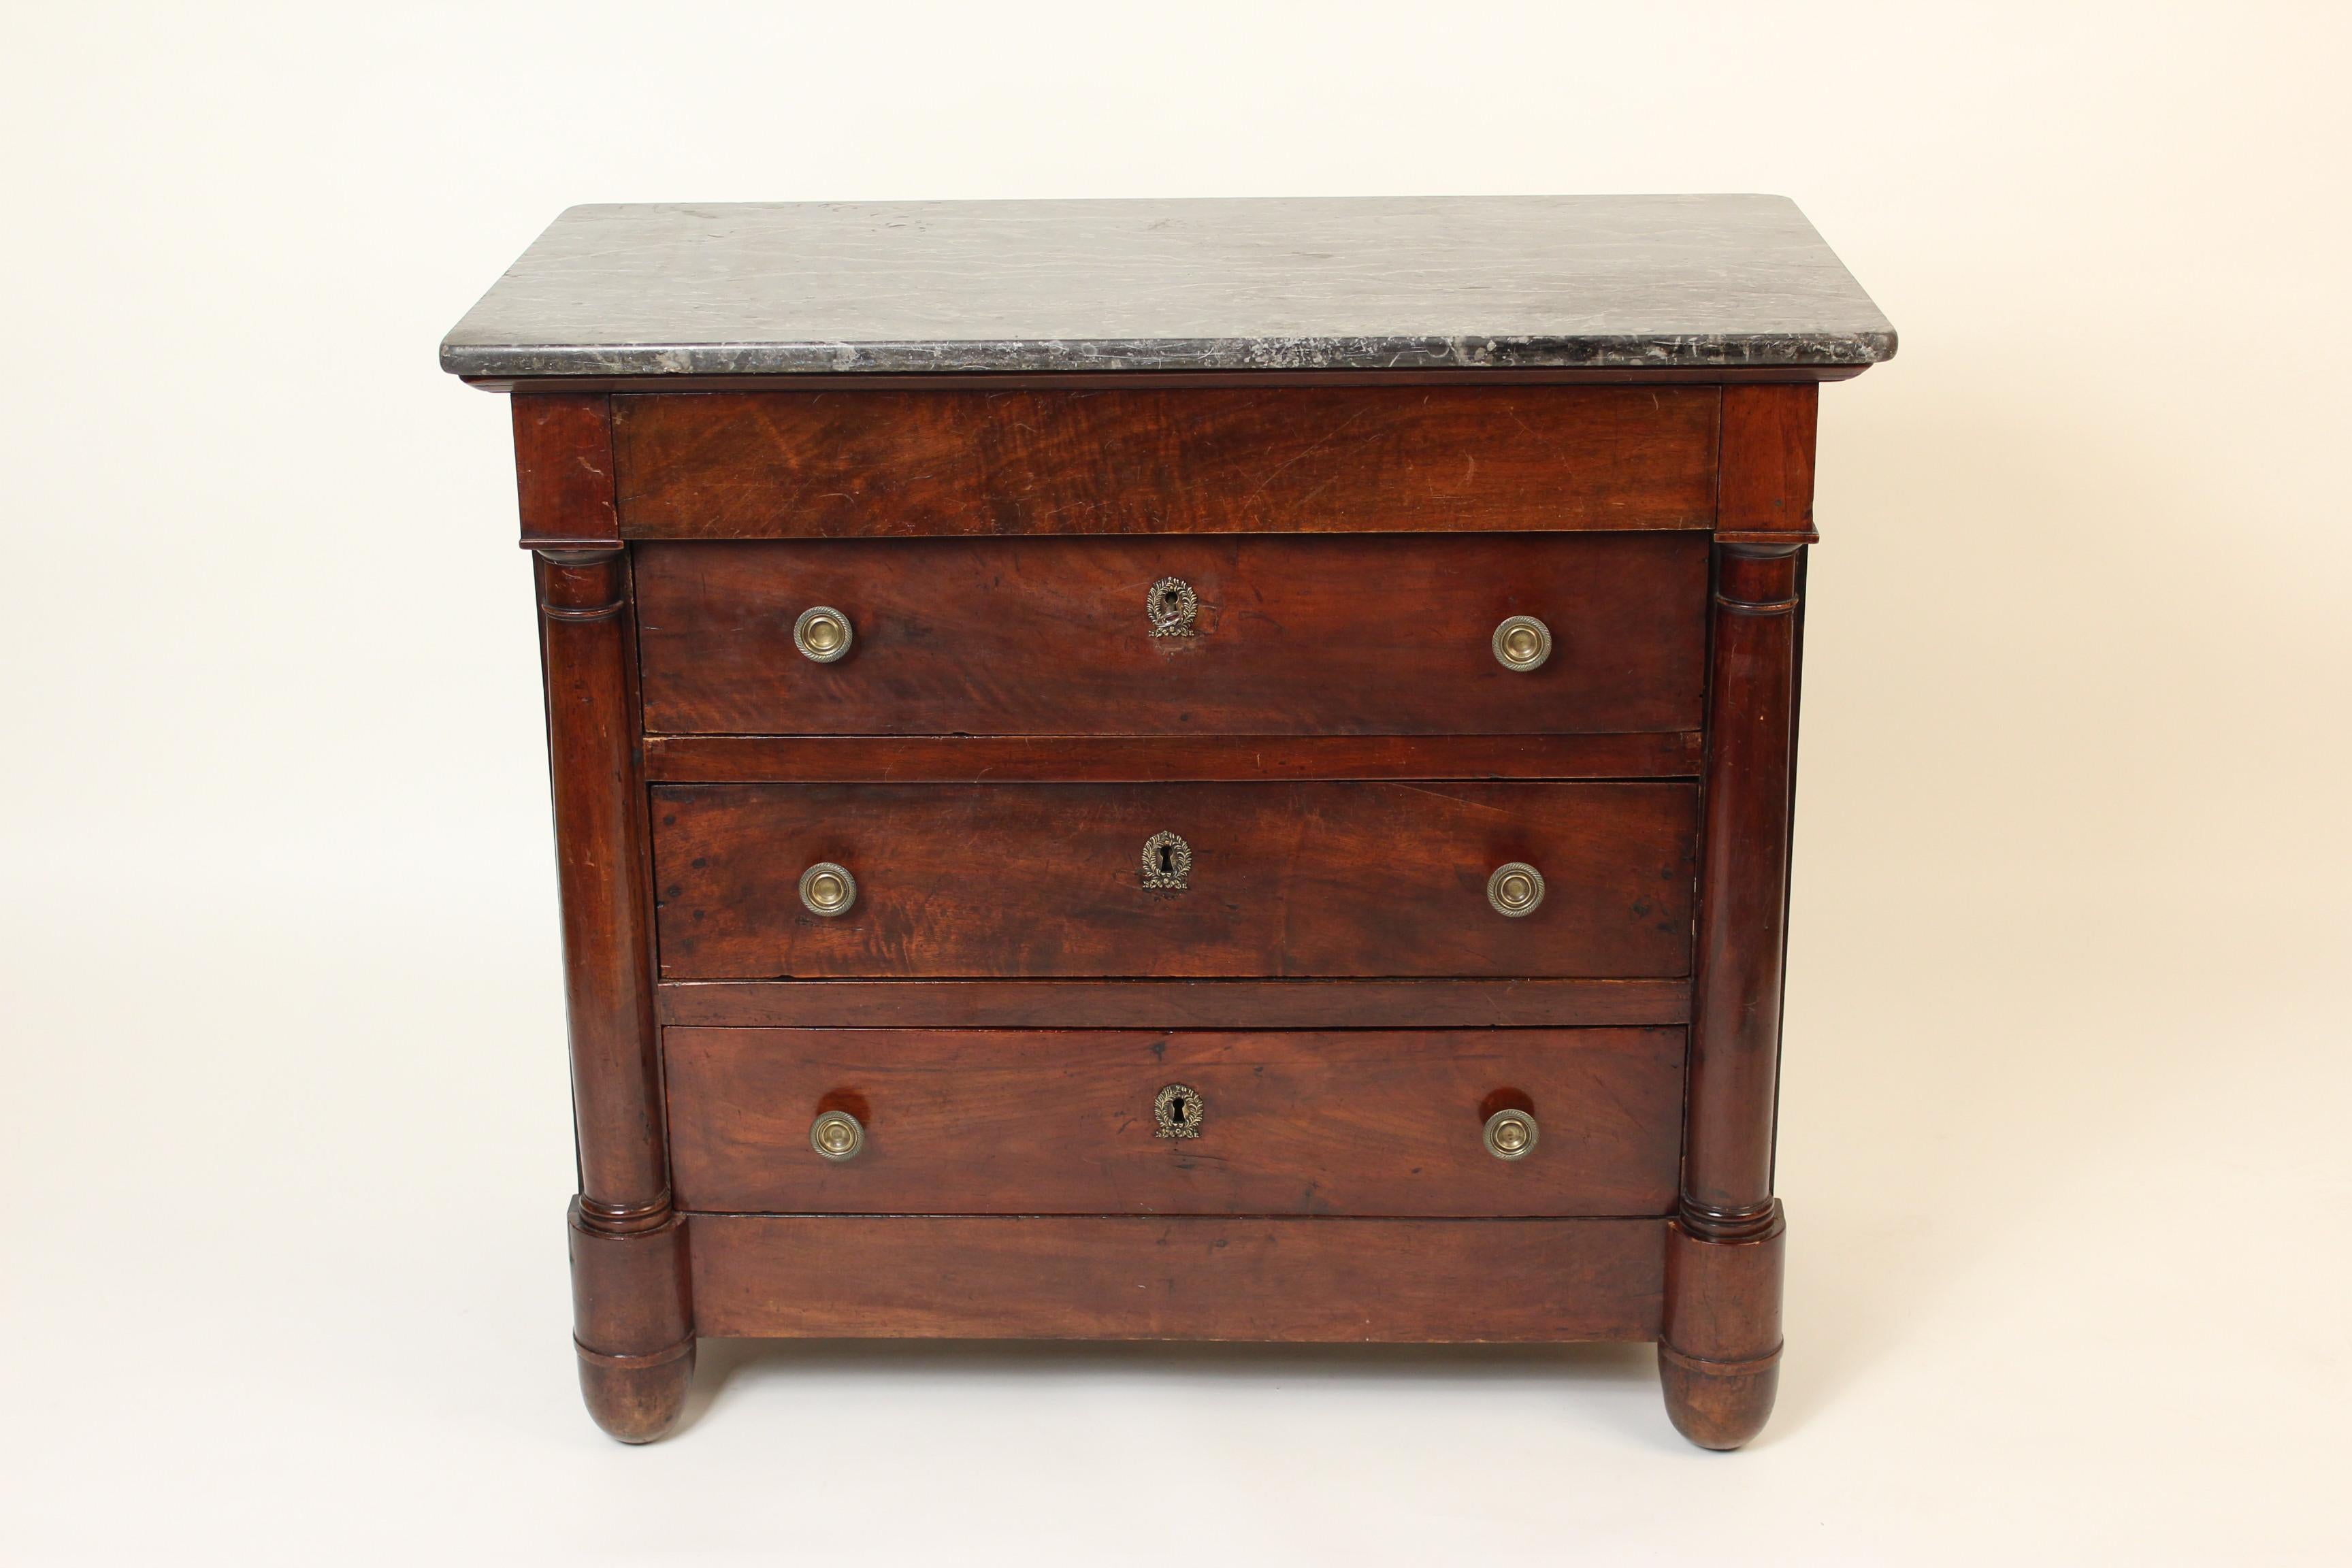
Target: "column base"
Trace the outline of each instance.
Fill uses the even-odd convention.
[[[1663,1343],[1659,1348],[1659,1372],[1667,1414],[1677,1432],[1696,1446],[1713,1450],[1731,1450],[1742,1447],[1761,1432],[1770,1415],[1777,1396],[1779,1355],[1751,1363],[1716,1363],[1685,1356]]]
[[[1704,1448],[1725,1450],[1740,1447],[1760,1433],[1775,1405],[1781,1346],[1780,1318],[1785,1226],[1777,1203],[1758,1234],[1733,1240],[1706,1240],[1676,1220],[1669,1226],[1664,1331],[1658,1349],[1660,1379],[1670,1420],[1685,1437]]]
[[[669,1349],[641,1356],[607,1355],[575,1343],[583,1397],[592,1417],[605,1433],[625,1444],[652,1443],[672,1430],[682,1414],[692,1379],[697,1342],[691,1336]]]
[[[617,1232],[603,1229],[575,1198],[569,1225],[574,1297],[574,1337],[583,1398],[593,1419],[608,1434],[627,1444],[652,1442],[672,1428],[682,1413],[694,1366],[696,1337],[689,1300],[686,1227],[682,1217],[664,1206],[627,1218],[641,1228]]]

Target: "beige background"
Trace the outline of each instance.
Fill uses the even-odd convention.
[[[5,839],[0,1556],[29,1563],[709,1560],[1171,1562],[2341,1560],[2347,1393],[2347,673],[2346,13],[2336,5],[1233,5],[10,7],[0,121],[5,172]],[[1643,1349],[1533,1353],[711,1347],[685,1435],[636,1453],[598,1436],[573,1393],[561,1225],[571,1169],[533,637],[501,404],[436,374],[436,338],[558,208],[578,200],[1690,190],[1793,195],[1903,330],[1899,359],[1824,395],[1781,1175],[1793,1222],[1783,1408],[1745,1456],[1702,1456],[1670,1433]]]

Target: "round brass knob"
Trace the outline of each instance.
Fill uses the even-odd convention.
[[[804,610],[793,624],[793,639],[800,654],[817,663],[837,662],[848,653],[855,637],[847,616],[833,607],[819,605]]]
[[[845,1111],[831,1110],[820,1114],[812,1124],[809,1142],[816,1153],[829,1162],[840,1163],[854,1159],[862,1150],[865,1139],[862,1125],[856,1118]]]
[[[1488,879],[1486,892],[1491,907],[1497,912],[1508,918],[1521,918],[1532,913],[1542,904],[1546,890],[1545,879],[1534,867],[1521,862],[1511,862],[1496,868]]]
[[[1532,1113],[1522,1110],[1506,1109],[1496,1111],[1484,1124],[1484,1143],[1489,1153],[1501,1160],[1513,1161],[1523,1158],[1535,1148],[1540,1131]]]
[[[1551,655],[1553,641],[1549,630],[1543,621],[1528,616],[1512,616],[1500,622],[1492,635],[1491,647],[1495,657],[1507,668],[1519,672],[1532,671],[1544,664]]]
[[[835,863],[821,862],[811,866],[801,875],[798,887],[801,901],[811,913],[824,917],[835,917],[846,913],[856,901],[858,890],[856,879],[846,868]]]

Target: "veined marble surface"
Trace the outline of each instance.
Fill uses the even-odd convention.
[[[1769,195],[1681,195],[583,205],[563,212],[441,343],[442,367],[466,376],[1547,367],[1686,368],[1869,364],[1893,356],[1895,331],[1790,200]]]

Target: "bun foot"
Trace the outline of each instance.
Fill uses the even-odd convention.
[[[651,1443],[671,1431],[683,1412],[694,1369],[696,1341],[690,1336],[671,1349],[643,1356],[605,1355],[575,1344],[583,1399],[591,1415],[604,1432],[626,1445]]]
[[[1659,1371],[1667,1413],[1677,1432],[1696,1446],[1716,1451],[1739,1448],[1757,1436],[1767,1423],[1776,1400],[1779,1363],[1777,1355],[1760,1362],[1739,1363],[1707,1363],[1685,1356],[1663,1344],[1659,1346]]]

